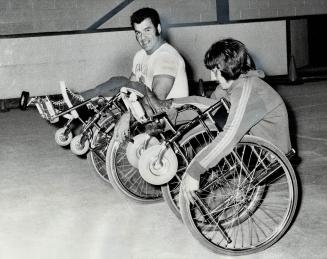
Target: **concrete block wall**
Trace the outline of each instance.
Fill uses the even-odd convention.
[[[327,0],[229,0],[229,10],[230,20],[244,20],[255,19],[274,18],[278,17],[299,16],[308,15],[327,14]]]
[[[28,91],[33,95],[59,94],[59,81],[64,80],[69,87],[76,91],[85,90],[105,81],[112,76],[118,75],[129,76],[131,72],[132,57],[139,48],[133,31],[117,31],[91,34],[59,35],[53,36],[11,38],[0,39],[0,99],[18,98],[23,90]],[[189,79],[197,80],[202,77],[205,81],[210,79],[210,73],[205,67],[203,63],[204,54],[213,42],[226,37],[233,37],[245,43],[252,55],[258,67],[262,69],[270,75],[287,74],[286,36],[285,32],[286,26],[285,21],[272,21],[268,22],[221,25],[183,27],[169,28],[168,33],[171,42],[181,53],[192,71],[188,75]]]
[[[118,5],[124,0],[96,0],[92,1],[88,0],[0,0],[0,35],[47,32],[83,30],[87,28]],[[157,9],[166,23],[183,23],[209,21],[213,21],[217,20],[216,11],[216,0],[135,0],[101,28],[106,28],[129,27],[129,18],[132,12],[142,7],[149,6]]]

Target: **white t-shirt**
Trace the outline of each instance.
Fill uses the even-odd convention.
[[[167,43],[164,43],[154,52],[150,56],[142,49],[135,54],[133,62],[133,67],[132,71],[136,77],[137,81],[144,83],[148,88],[152,90],[152,84],[154,76],[159,75],[168,75],[174,77],[175,79],[173,86],[166,99],[172,98],[176,98],[188,96],[189,94],[187,79],[185,68],[185,64],[183,59],[177,51],[177,50]]]

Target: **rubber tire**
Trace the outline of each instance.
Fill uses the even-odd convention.
[[[160,202],[163,200],[161,189],[160,187],[151,185],[144,181],[141,176],[139,172],[135,167],[134,171],[134,175],[143,183],[140,185],[145,185],[151,189],[158,193],[158,195],[153,195],[153,197],[149,197],[142,194],[133,192],[126,187],[121,181],[119,176],[117,175],[116,170],[115,159],[117,154],[117,150],[119,149],[122,144],[114,140],[111,140],[109,146],[107,150],[106,159],[106,168],[110,182],[116,191],[124,198],[131,201],[144,204],[148,204]],[[126,160],[127,162],[127,157]]]
[[[293,168],[289,161],[286,157],[277,147],[261,138],[246,135],[239,143],[247,143],[262,146],[275,154],[280,160],[285,168],[287,168],[290,185],[292,193],[293,193],[291,201],[289,205],[290,207],[283,223],[279,228],[278,232],[273,235],[264,243],[258,246],[253,246],[246,250],[228,249],[225,247],[219,247],[215,245],[206,239],[199,230],[194,224],[190,210],[190,203],[186,200],[184,196],[180,196],[180,209],[183,221],[185,225],[195,239],[197,239],[203,246],[216,253],[221,254],[233,256],[237,255],[246,255],[256,253],[264,250],[268,248],[277,242],[285,233],[288,229],[292,223],[296,215],[297,207],[299,196],[299,190],[297,178]]]
[[[176,180],[178,179],[173,178],[173,180],[166,184],[161,187],[164,199],[166,203],[170,209],[178,219],[182,221],[182,219],[180,211],[178,205],[175,200],[172,196],[171,191],[173,183],[172,181]],[[205,132],[204,128],[200,125],[187,132],[183,138],[177,143],[181,146],[185,145],[187,143],[196,136]],[[217,128],[212,124],[208,124],[207,122],[207,126],[208,126],[210,131],[213,132],[217,132]],[[174,190],[178,191],[179,187],[173,186]],[[177,200],[178,202],[178,197]]]
[[[151,137],[148,141],[147,148],[160,144],[159,140],[157,138],[150,136],[145,133],[141,133],[143,134],[139,134],[134,137],[133,138],[133,144],[132,142],[128,143],[126,151],[127,158],[130,164],[135,167],[138,168],[139,162],[141,156],[141,152],[144,152],[144,145],[143,145],[146,138]]]
[[[88,139],[84,141],[84,144],[82,148],[81,141],[81,140],[83,136],[82,134],[79,134],[72,139],[70,143],[70,148],[73,154],[81,156],[84,155],[88,152],[90,144]]]
[[[91,150],[87,155],[87,159],[90,166],[92,170],[104,183],[109,184],[110,184],[106,169],[106,162],[100,161],[101,160],[95,152]],[[110,125],[115,122],[115,120],[112,116],[108,116],[100,121],[99,124],[100,128],[106,127],[105,125],[109,123],[109,125]],[[93,147],[97,145],[98,138],[100,130],[96,128],[94,128],[93,139],[92,137],[91,143],[91,147]],[[99,151],[105,153],[103,158],[105,161],[106,157],[106,151],[109,144],[108,142],[105,146],[103,151]],[[109,134],[113,134],[114,127],[113,127]]]
[[[155,185],[161,185],[165,184],[171,180],[175,175],[177,171],[178,167],[178,163],[177,158],[174,152],[171,148],[166,149],[163,155],[161,160],[163,165],[157,169],[154,167],[154,163],[158,160],[157,158],[162,148],[162,145],[154,145],[145,150],[141,155],[139,161],[139,171],[143,179],[149,183]]]
[[[68,134],[69,135],[65,134],[66,129],[63,127],[64,128],[59,128],[55,133],[55,139],[56,143],[60,146],[65,147],[69,145],[73,137],[73,135],[71,131],[70,130]],[[65,140],[62,140],[62,138],[65,138]]]

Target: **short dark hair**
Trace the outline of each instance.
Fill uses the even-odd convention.
[[[150,18],[155,28],[157,29],[157,27],[160,23],[160,19],[159,15],[157,11],[151,8],[146,7],[138,10],[133,13],[130,18],[130,22],[133,29],[134,29],[134,24],[136,23],[138,24],[145,20],[145,19]]]
[[[255,70],[255,65],[251,56],[243,43],[237,40],[230,38],[229,38],[218,41],[211,46],[205,55],[204,62],[206,67],[211,70],[217,67],[221,72],[221,75],[228,81],[237,79],[241,74],[245,74],[250,70]]]

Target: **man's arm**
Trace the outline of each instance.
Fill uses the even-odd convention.
[[[129,78],[129,80],[133,82],[137,82],[136,75],[132,72]]]
[[[152,90],[154,94],[155,94],[157,98],[161,100],[165,100],[170,92],[173,86],[175,79],[175,77],[168,75],[157,75],[153,77]]]

